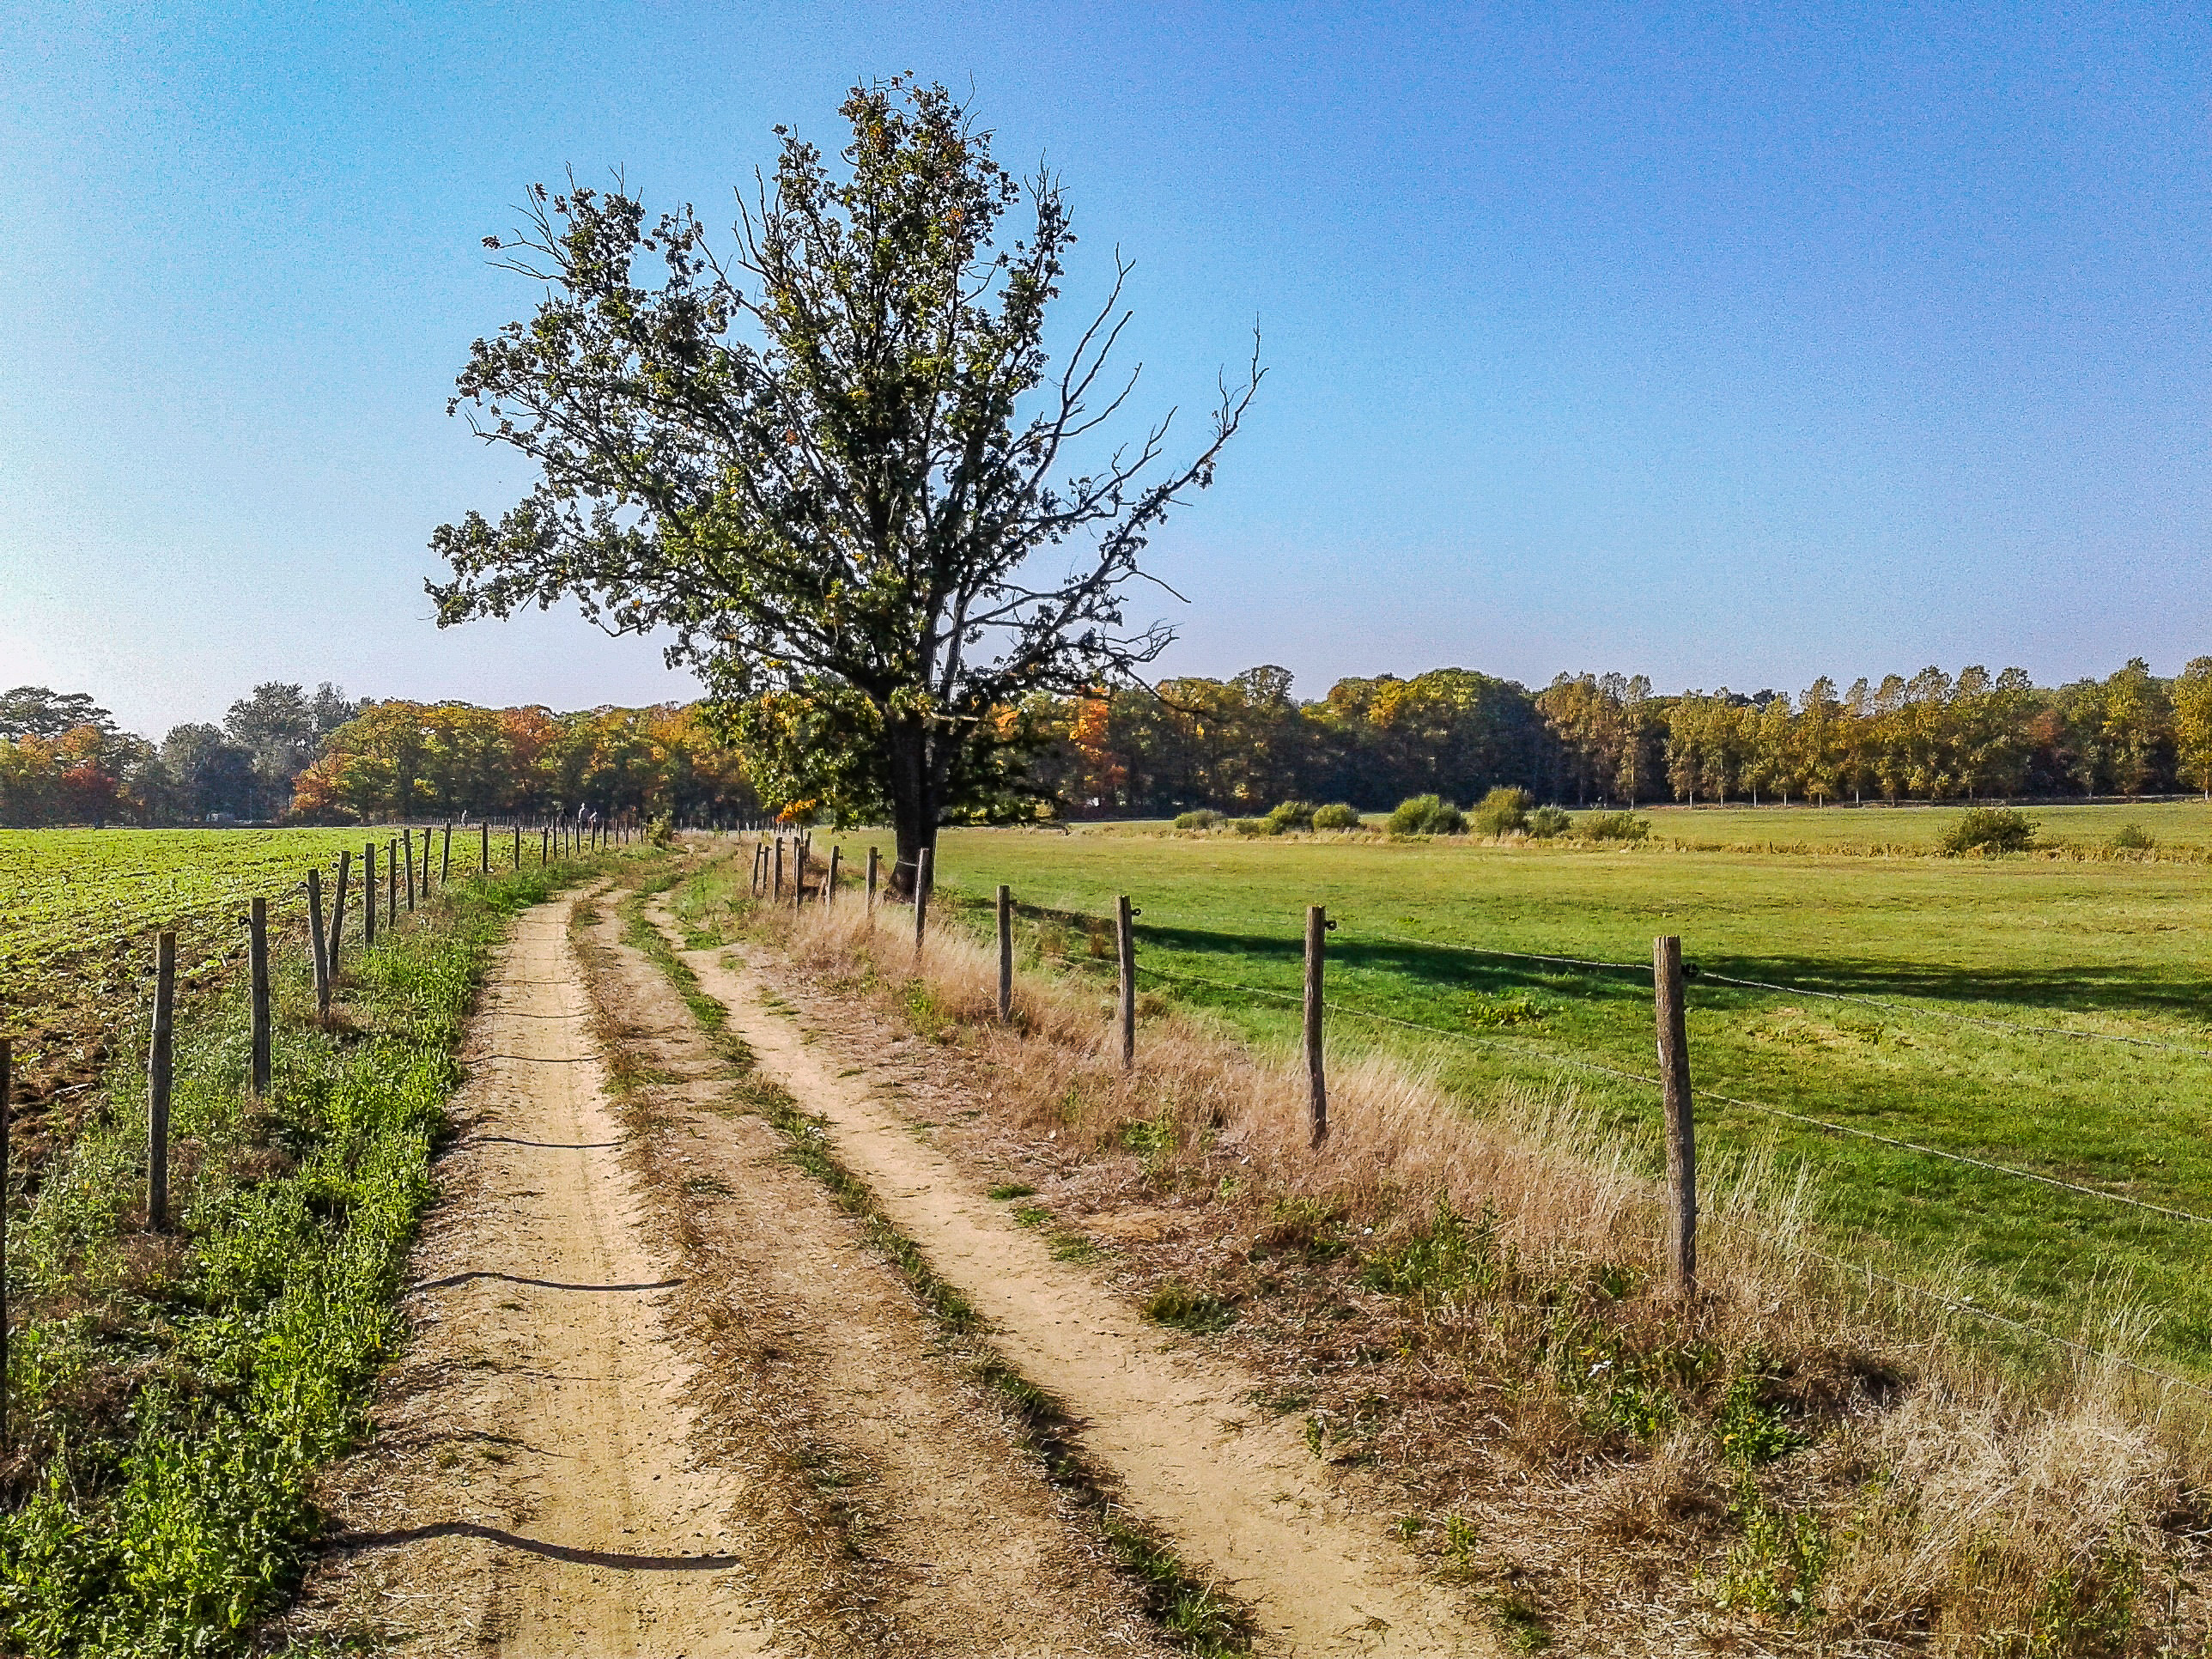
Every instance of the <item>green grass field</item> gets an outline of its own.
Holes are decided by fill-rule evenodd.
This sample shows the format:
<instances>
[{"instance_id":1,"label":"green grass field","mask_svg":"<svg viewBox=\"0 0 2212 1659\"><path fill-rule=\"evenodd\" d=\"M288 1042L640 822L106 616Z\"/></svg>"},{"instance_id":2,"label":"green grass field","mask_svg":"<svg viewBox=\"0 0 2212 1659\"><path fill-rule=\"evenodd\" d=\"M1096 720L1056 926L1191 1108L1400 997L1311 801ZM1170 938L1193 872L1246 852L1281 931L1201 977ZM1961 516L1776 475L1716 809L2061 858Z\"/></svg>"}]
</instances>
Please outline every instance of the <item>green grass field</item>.
<instances>
[{"instance_id":1,"label":"green grass field","mask_svg":"<svg viewBox=\"0 0 2212 1659\"><path fill-rule=\"evenodd\" d=\"M1104 831L963 831L943 839L939 890L978 905L1004 880L1039 926L1081 939L1042 911L1107 915L1118 892L1141 906L1139 956L1147 968L1293 996L1300 985L1304 907L1324 902L1340 925L1330 941L1331 1043L1381 1045L1436 1058L1455 1089L1478 1104L1506 1081L1577 1092L1656 1165L1656 1091L1575 1069L1579 1060L1647 1075L1655 1068L1649 970L1609 971L1475 955L1461 945L1648 964L1654 934L1680 934L1687 959L1710 973L1885 1000L1896 1009L1694 981L1689 1023L1698 1087L2212 1217L2212 955L2200 862L1878 859L1680 849L1146 835ZM2212 1371L2212 1285L2200 1267L2212 1228L1705 1102L1699 1108L1705 1147L1772 1150L1811 1167L1839 1247L1940 1275L1954 1258L1978 1298L2054 1328L2069 1328L2086 1304L2124 1285L2164 1316L2153 1346L2166 1363ZM1144 982L1264 1043L1289 1042L1298 1015L1291 1004L1153 975ZM2079 810L2087 823L2119 814L2177 837L2201 809L2180 805ZM1939 1014L2179 1043L2203 1054L1960 1024ZM1358 1010L1420 1023L1437 1036L1359 1019ZM2064 808L2036 814L2079 836ZM1951 814L1927 811L1929 838Z\"/></svg>"},{"instance_id":2,"label":"green grass field","mask_svg":"<svg viewBox=\"0 0 2212 1659\"><path fill-rule=\"evenodd\" d=\"M0 1032L15 1038L19 1064L30 1087L98 1067L97 1054L86 1061L70 1051L118 998L130 999L149 962L131 957L131 949L162 928L179 932L179 971L190 985L244 951L244 913L253 896L270 899L272 924L304 939L302 881L311 864L331 870L341 850L360 851L373 838L380 848L397 832L377 825L368 829L0 830ZM462 871L462 846L456 836L455 872Z\"/></svg>"}]
</instances>

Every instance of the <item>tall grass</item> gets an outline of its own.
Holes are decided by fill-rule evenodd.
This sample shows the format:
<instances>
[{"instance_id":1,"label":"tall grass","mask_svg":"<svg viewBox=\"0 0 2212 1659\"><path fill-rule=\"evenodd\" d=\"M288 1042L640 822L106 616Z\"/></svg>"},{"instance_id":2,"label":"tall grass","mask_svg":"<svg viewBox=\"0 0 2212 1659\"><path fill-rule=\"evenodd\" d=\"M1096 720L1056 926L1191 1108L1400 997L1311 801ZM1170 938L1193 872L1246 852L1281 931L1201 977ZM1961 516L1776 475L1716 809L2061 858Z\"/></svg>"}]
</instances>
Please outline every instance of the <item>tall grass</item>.
<instances>
[{"instance_id":1,"label":"tall grass","mask_svg":"<svg viewBox=\"0 0 2212 1659\"><path fill-rule=\"evenodd\" d=\"M264 1103L246 1093L247 1014L239 987L220 992L184 1021L177 1048L173 1189L179 1224L166 1236L144 1231L143 1026L127 1033L101 1108L11 1215L9 1291L23 1317L10 1345L9 1510L0 1519L0 1649L35 1656L240 1653L296 1583L318 1522L311 1490L315 1470L364 1435L371 1382L400 1334L393 1307L418 1218L430 1198L429 1160L460 1072L457 1055L467 1013L507 918L550 892L555 876L532 872L453 887L422 915L350 959L333 1030L313 1028L312 989L297 962L279 967L274 1087Z\"/></svg>"},{"instance_id":2,"label":"tall grass","mask_svg":"<svg viewBox=\"0 0 2212 1659\"><path fill-rule=\"evenodd\" d=\"M2127 1370L2147 1323L2121 1294L2104 1297L2075 1334L2107 1358L2063 1347L2004 1352L1968 1338L1949 1314L1826 1260L1812 1187L1793 1170L1754 1158L1717 1158L1707 1180L1700 1300L1686 1307L1668 1285L1661 1197L1645 1169L1569 1097L1509 1089L1470 1112L1417 1065L1378 1052L1344 1056L1331 1074L1331 1139L1317 1154L1307 1147L1304 1079L1291 1056L1255 1049L1164 1008L1145 1024L1136 1071L1121 1072L1096 989L1049 972L1021 976L1012 1029L997 1024L995 955L953 927L938 931L918 959L902 917L877 928L854 903L829 915L738 916L826 981L872 989L884 1008L970 1053L994 1123L1070 1159L1143 1158L1140 1171L1086 1182L1085 1202L1197 1205L1212 1214L1209 1291L1265 1313L1276 1261L1333 1278L1335 1312L1278 1321L1284 1342L1320 1341L1352 1287L1391 1298L1398 1334L1358 1365L1359 1389L1388 1389L1392 1363L1413 1400L1395 1442L1401 1474L1433 1487L1445 1467L1492 1518L1510 1515L1517 1551L1591 1570L1672 1575L1674 1600L1813 1638L1987 1654L2150 1651L2203 1632L2203 1607L2183 1581L2203 1552L2204 1402ZM1307 1419L1316 1454L1373 1432L1353 1409ZM1443 1560L1468 1564L1474 1534L1455 1512ZM713 894L685 895L695 919L712 908Z\"/></svg>"}]
</instances>

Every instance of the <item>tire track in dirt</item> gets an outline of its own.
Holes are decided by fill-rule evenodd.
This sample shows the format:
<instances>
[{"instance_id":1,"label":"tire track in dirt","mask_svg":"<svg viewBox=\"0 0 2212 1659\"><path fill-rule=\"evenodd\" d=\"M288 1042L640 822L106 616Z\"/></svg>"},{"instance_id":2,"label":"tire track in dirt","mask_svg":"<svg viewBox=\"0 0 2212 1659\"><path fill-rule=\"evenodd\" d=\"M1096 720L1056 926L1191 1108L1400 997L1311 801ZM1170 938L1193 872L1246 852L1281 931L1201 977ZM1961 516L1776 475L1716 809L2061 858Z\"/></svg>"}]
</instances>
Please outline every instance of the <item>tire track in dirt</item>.
<instances>
[{"instance_id":1,"label":"tire track in dirt","mask_svg":"<svg viewBox=\"0 0 2212 1659\"><path fill-rule=\"evenodd\" d=\"M1077 1267L1054 1259L1045 1239L1020 1227L968 1184L948 1157L921 1141L865 1073L884 1056L840 1052L835 1039L764 1007L763 993L789 1003L796 994L714 949L680 952L767 1073L830 1123L837 1155L873 1188L882 1209L926 1254L933 1270L971 1299L992 1322L995 1342L1022 1372L1057 1397L1080 1425L1084 1452L1117 1480L1130 1507L1255 1610L1261 1653L1304 1656L1348 1654L1491 1655L1499 1650L1480 1616L1422 1575L1386 1537L1387 1516L1348 1498L1342 1484L1319 1474L1304 1443L1249 1403L1256 1381L1232 1364L1179 1347ZM649 911L673 946L683 942L664 904Z\"/></svg>"},{"instance_id":2,"label":"tire track in dirt","mask_svg":"<svg viewBox=\"0 0 2212 1659\"><path fill-rule=\"evenodd\" d=\"M742 1659L775 1652L738 1553L745 1483L693 1458L692 1368L665 1328L672 1277L646 1241L583 987L565 930L573 900L525 912L498 959L466 1051L471 1073L453 1109L465 1136L436 1170L449 1200L434 1210L413 1261L415 1341L380 1394L379 1443L337 1474L330 1501L341 1528L302 1600L301 1629L374 1629L417 1654L490 1653L533 1659L652 1655L656 1659Z\"/></svg>"},{"instance_id":3,"label":"tire track in dirt","mask_svg":"<svg viewBox=\"0 0 2212 1659\"><path fill-rule=\"evenodd\" d=\"M697 1395L722 1454L760 1470L763 1488L780 1490L786 1514L763 1522L775 1534L777 1559L757 1561L764 1588L784 1617L873 1655L1165 1657L1170 1654L1082 1522L1047 1482L1006 1415L963 1370L899 1277L822 1186L792 1165L781 1137L759 1115L733 1104L725 1065L659 968L623 940L621 921L605 913L584 931L602 1024L629 1073L631 1155L685 1279L678 1319L705 1356Z\"/></svg>"}]
</instances>

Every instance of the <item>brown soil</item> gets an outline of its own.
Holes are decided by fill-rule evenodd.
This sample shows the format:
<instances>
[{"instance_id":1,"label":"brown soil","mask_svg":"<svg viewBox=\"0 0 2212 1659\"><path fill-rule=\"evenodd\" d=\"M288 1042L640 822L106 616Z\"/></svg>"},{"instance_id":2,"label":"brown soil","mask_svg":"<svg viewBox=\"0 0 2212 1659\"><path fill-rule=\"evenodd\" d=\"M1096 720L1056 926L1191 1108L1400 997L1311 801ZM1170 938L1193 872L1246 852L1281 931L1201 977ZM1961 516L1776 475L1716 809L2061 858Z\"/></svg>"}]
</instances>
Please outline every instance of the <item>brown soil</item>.
<instances>
[{"instance_id":1,"label":"brown soil","mask_svg":"<svg viewBox=\"0 0 2212 1659\"><path fill-rule=\"evenodd\" d=\"M1167 1652L1080 1516L1052 1491L1012 1426L942 1346L909 1292L822 1188L790 1167L771 1128L732 1105L722 1065L664 978L587 908L570 940L571 903L543 907L520 918L469 1046L471 1079L455 1103L460 1137L437 1166L442 1196L416 1255L411 1344L381 1390L375 1445L337 1470L325 1496L337 1528L286 1632L350 1632L408 1655L1103 1655Z\"/></svg>"},{"instance_id":2,"label":"brown soil","mask_svg":"<svg viewBox=\"0 0 2212 1659\"><path fill-rule=\"evenodd\" d=\"M915 1080L912 1045L880 1030L862 1036L816 1017L813 994L766 962L742 964L725 951L690 951L684 957L766 1072L829 1123L836 1155L872 1186L884 1211L922 1250L933 1267L990 1318L998 1346L1025 1376L1055 1395L1081 1425L1080 1450L1115 1480L1127 1505L1255 1610L1261 1653L1477 1654L1496 1651L1483 1617L1462 1599L1427 1579L1389 1536L1389 1493L1378 1483L1316 1463L1294 1428L1254 1406L1259 1379L1231 1363L1166 1338L1082 1265L1055 1258L1049 1239L1020 1225L896 1104L902 1085ZM675 938L665 908L655 918Z\"/></svg>"}]
</instances>

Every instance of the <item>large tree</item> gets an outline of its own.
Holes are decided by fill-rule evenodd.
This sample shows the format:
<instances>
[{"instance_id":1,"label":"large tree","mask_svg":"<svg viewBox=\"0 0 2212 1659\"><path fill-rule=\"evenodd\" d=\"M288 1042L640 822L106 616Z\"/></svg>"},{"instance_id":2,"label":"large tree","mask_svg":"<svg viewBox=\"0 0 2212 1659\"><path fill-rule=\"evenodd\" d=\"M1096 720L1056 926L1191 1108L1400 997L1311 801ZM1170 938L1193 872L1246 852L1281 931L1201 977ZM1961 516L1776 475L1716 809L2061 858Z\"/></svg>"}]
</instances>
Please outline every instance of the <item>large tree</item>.
<instances>
[{"instance_id":1,"label":"large tree","mask_svg":"<svg viewBox=\"0 0 2212 1659\"><path fill-rule=\"evenodd\" d=\"M1188 462L1166 461L1167 419L1085 463L1079 453L1123 407L1136 379L1105 376L1123 325L1121 261L1105 300L1051 374L1043 333L1073 234L1057 181L1045 174L1020 184L993 161L989 138L944 88L896 80L854 88L840 109L852 132L834 170L815 146L782 129L775 173L741 208L732 253L718 255L689 206L653 222L627 189L533 189L525 228L488 244L550 290L534 316L475 344L454 400L484 438L522 451L543 474L529 496L493 524L473 512L434 537L453 580L430 585L442 626L568 598L611 633L665 632L671 665L693 666L746 750L755 781L772 802L814 802L844 817L888 808L898 838L900 891L942 823L1006 811L1024 789L1024 700L1038 691L1073 694L1133 676L1172 636L1124 618L1143 549L1170 510L1204 486L1257 388L1260 368L1222 391L1208 437ZM1001 219L1019 206L1023 234L1001 240ZM659 264L658 287L636 279L648 260Z\"/></svg>"}]
</instances>

